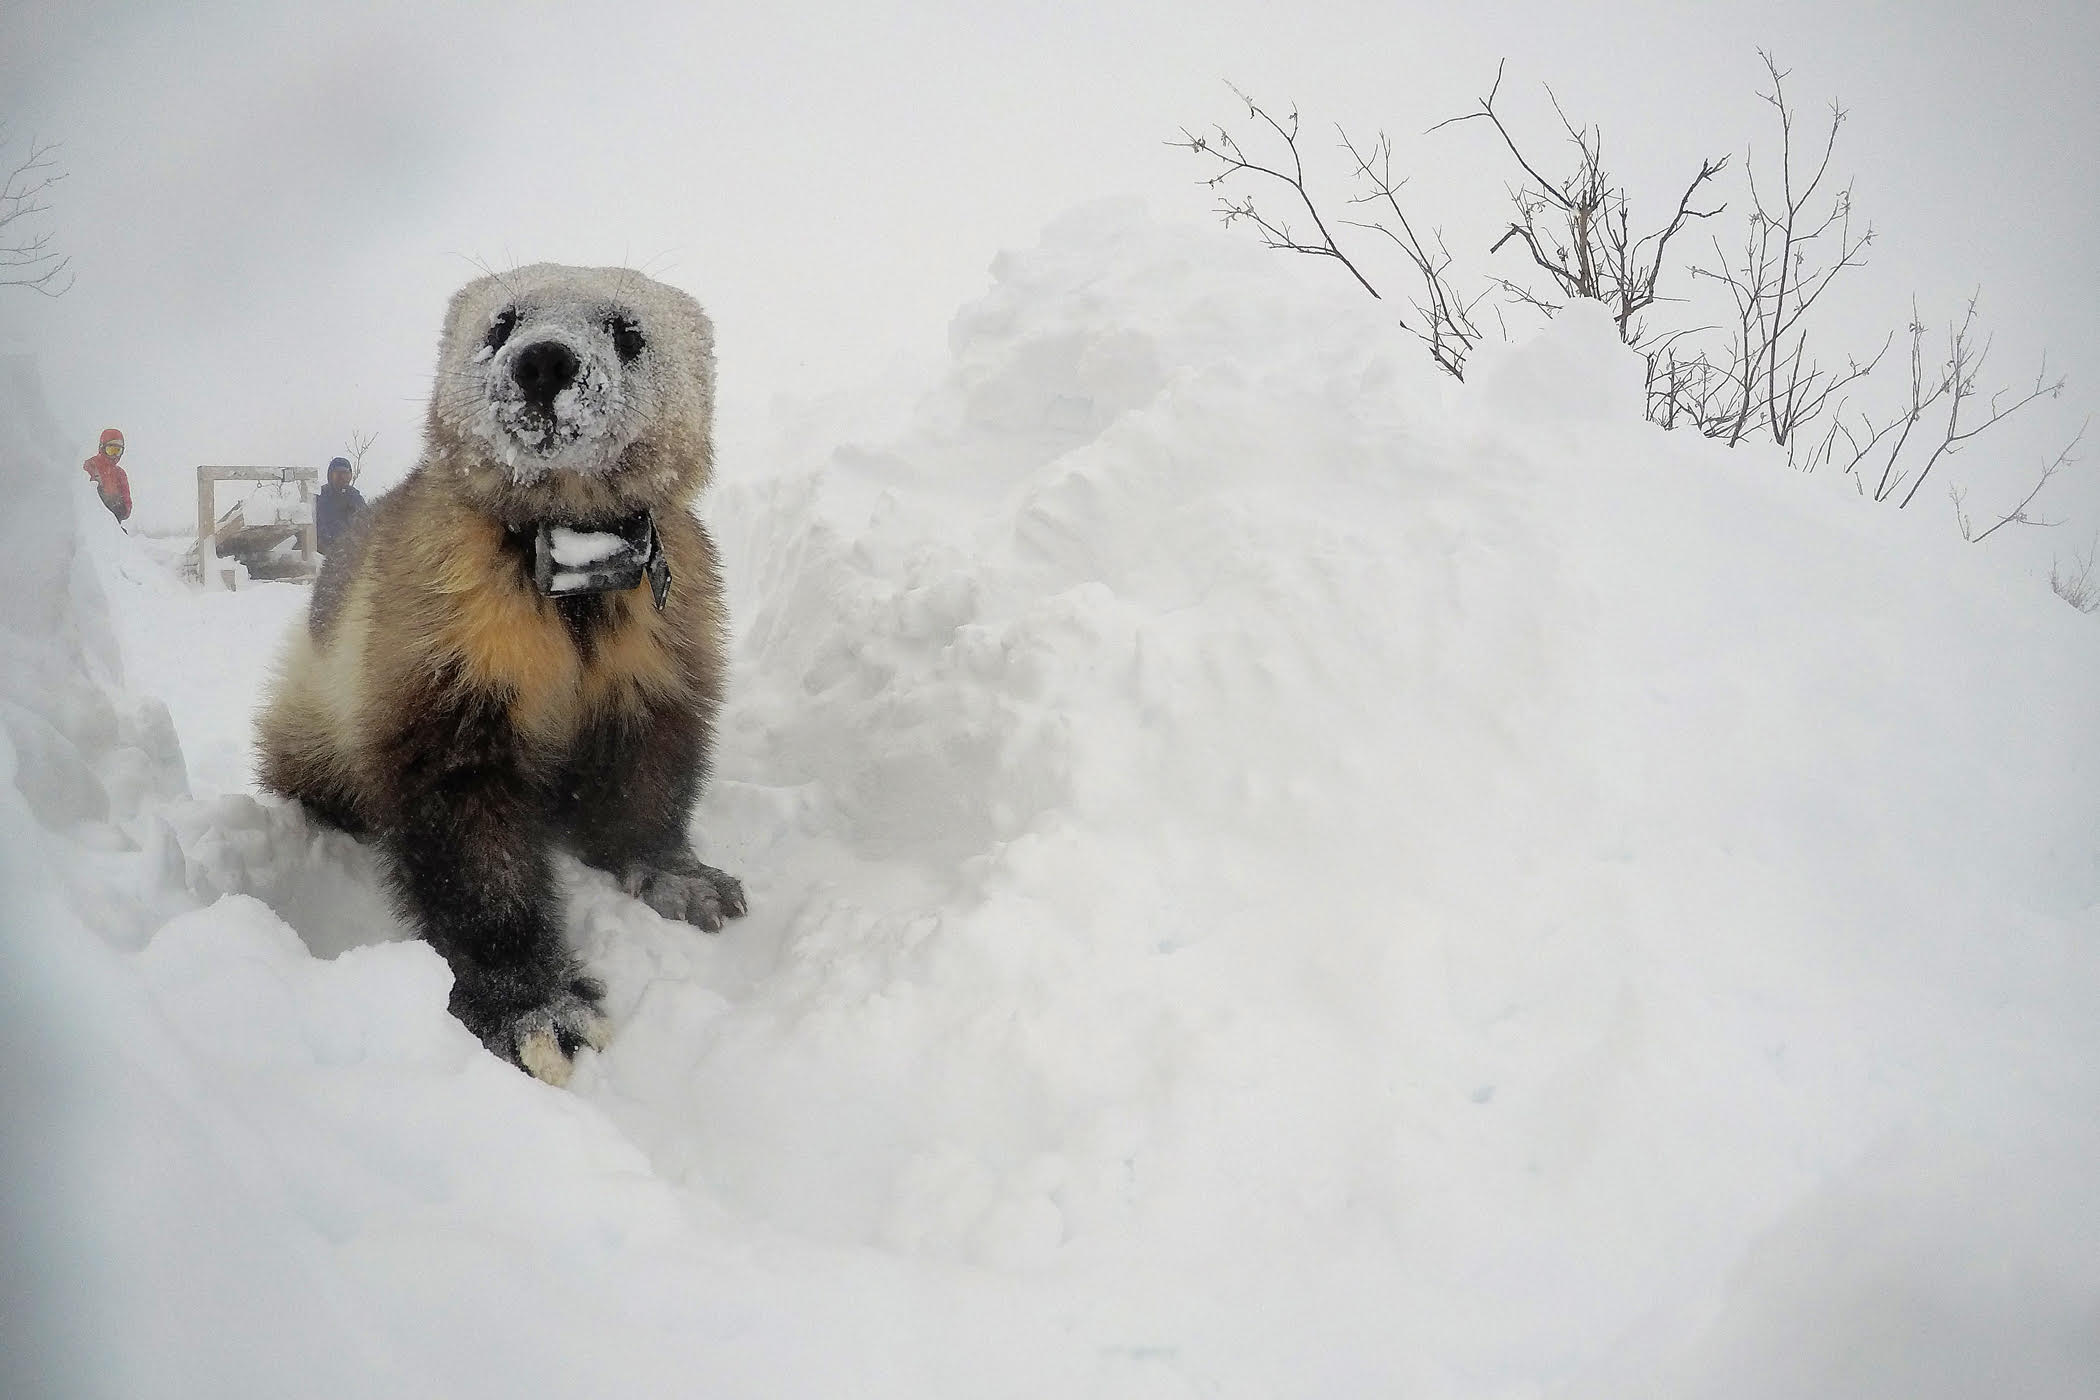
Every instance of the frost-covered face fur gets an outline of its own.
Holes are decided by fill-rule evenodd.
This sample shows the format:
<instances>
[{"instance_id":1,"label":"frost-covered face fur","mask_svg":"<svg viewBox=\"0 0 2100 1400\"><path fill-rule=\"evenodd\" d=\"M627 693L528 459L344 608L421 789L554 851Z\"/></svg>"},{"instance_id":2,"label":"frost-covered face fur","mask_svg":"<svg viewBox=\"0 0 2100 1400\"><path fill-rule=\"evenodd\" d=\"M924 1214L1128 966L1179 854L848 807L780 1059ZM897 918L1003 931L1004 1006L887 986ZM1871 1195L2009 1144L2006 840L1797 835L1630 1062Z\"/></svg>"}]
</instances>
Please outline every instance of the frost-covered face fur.
<instances>
[{"instance_id":1,"label":"frost-covered face fur","mask_svg":"<svg viewBox=\"0 0 2100 1400\"><path fill-rule=\"evenodd\" d=\"M613 496L670 496L688 476L697 487L706 475L713 378L711 325L691 297L630 270L538 264L479 279L456 294L449 310L432 413L434 444L449 436L482 466L499 469L511 487L529 490L543 483L565 498L590 499L609 493L587 489L590 481L603 482ZM620 481L637 472L652 480Z\"/></svg>"}]
</instances>

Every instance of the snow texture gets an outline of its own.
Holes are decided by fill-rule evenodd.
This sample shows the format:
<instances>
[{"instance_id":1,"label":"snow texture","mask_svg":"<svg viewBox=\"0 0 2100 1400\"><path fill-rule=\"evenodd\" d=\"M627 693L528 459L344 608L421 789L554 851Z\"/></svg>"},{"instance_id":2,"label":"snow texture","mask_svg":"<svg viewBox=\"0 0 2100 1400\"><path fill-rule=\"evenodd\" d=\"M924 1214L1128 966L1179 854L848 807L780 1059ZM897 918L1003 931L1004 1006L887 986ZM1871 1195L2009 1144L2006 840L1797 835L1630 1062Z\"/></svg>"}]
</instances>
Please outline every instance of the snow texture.
<instances>
[{"instance_id":1,"label":"snow texture","mask_svg":"<svg viewBox=\"0 0 2100 1400\"><path fill-rule=\"evenodd\" d=\"M447 969L387 915L370 854L250 794L243 755L268 643L306 599L290 585L193 594L76 487L25 362L4 361L0 791L8 1153L6 1394L1145 1396L2088 1396L2100 1392L2100 855L2095 623L1941 527L1860 504L1847 486L1640 422L1638 366L1589 307L1443 381L1376 308L1305 286L1282 260L1112 204L1078 210L993 266L993 287L953 321L951 366L885 440L730 464L707 508L725 560L738 648L698 849L746 881L752 913L708 938L570 867L570 937L606 983L613 1038L558 1092L494 1061L446 1013Z\"/></svg>"},{"instance_id":2,"label":"snow texture","mask_svg":"<svg viewBox=\"0 0 2100 1400\"><path fill-rule=\"evenodd\" d=\"M624 536L612 532L580 531L561 526L554 526L549 529L550 551L555 562L567 568L582 569L626 551L629 546Z\"/></svg>"}]
</instances>

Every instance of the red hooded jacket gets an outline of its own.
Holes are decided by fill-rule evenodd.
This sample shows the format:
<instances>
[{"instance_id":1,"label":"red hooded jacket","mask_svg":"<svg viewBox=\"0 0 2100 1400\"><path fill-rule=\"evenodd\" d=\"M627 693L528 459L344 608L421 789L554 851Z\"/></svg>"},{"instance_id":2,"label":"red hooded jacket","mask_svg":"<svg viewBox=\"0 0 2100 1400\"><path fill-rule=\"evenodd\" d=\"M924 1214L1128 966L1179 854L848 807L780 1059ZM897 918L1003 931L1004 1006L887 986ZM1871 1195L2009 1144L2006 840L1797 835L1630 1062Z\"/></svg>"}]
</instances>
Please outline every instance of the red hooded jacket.
<instances>
[{"instance_id":1,"label":"red hooded jacket","mask_svg":"<svg viewBox=\"0 0 2100 1400\"><path fill-rule=\"evenodd\" d=\"M132 508L128 477L117 458L108 454L107 448L115 443L121 455L124 445L123 433L112 427L102 432L97 452L83 463L83 470L94 482L102 502L120 522L129 518Z\"/></svg>"}]
</instances>

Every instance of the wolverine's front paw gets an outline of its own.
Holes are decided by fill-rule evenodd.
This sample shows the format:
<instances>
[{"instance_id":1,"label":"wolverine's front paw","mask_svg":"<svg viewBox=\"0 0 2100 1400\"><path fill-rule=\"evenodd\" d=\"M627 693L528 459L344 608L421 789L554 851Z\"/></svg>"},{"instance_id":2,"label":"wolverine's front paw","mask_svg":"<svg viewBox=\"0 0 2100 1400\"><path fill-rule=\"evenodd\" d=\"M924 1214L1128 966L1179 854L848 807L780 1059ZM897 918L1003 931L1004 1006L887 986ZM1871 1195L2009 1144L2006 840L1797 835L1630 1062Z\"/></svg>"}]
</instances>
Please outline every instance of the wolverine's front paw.
<instances>
[{"instance_id":1,"label":"wolverine's front paw","mask_svg":"<svg viewBox=\"0 0 2100 1400\"><path fill-rule=\"evenodd\" d=\"M519 1004L519 998L499 994L495 997L461 996L461 983L455 983L454 1010L491 1051L551 1085L564 1086L572 1075L574 1055L585 1045L602 1050L610 1039L610 1023L599 1006L604 990L593 978L573 976L551 994Z\"/></svg>"},{"instance_id":2,"label":"wolverine's front paw","mask_svg":"<svg viewBox=\"0 0 2100 1400\"><path fill-rule=\"evenodd\" d=\"M543 1005L517 1016L508 1028L510 1043L509 1057L539 1079L557 1087L565 1085L572 1074L574 1054L584 1045L602 1051L610 1039L611 1024L597 1003L602 992L594 981L579 978L576 985Z\"/></svg>"},{"instance_id":3,"label":"wolverine's front paw","mask_svg":"<svg viewBox=\"0 0 2100 1400\"><path fill-rule=\"evenodd\" d=\"M623 882L627 893L640 899L663 917L685 921L709 932L719 932L726 918L743 916L747 907L740 880L695 860L675 868L643 864L630 869Z\"/></svg>"}]
</instances>

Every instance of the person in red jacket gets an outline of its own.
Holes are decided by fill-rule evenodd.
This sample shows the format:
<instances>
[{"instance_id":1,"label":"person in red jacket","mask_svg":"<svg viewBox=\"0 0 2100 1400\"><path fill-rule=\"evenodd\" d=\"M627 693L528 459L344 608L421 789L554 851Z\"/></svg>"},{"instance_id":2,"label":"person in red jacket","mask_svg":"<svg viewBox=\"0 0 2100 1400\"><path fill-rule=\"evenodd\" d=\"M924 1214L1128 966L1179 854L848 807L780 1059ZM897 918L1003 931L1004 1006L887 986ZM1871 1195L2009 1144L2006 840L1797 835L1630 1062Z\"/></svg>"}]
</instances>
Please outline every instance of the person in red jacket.
<instances>
[{"instance_id":1,"label":"person in red jacket","mask_svg":"<svg viewBox=\"0 0 2100 1400\"><path fill-rule=\"evenodd\" d=\"M119 523L126 521L132 509L128 477L119 463L125 449L124 437L118 429L108 428L102 432L97 452L83 463L83 469L95 484L101 502L114 516Z\"/></svg>"}]
</instances>

